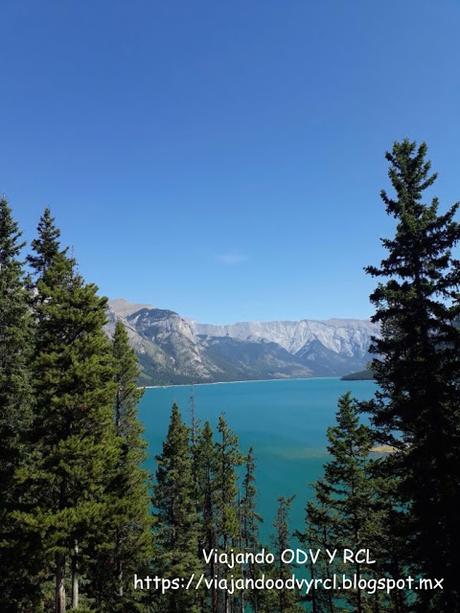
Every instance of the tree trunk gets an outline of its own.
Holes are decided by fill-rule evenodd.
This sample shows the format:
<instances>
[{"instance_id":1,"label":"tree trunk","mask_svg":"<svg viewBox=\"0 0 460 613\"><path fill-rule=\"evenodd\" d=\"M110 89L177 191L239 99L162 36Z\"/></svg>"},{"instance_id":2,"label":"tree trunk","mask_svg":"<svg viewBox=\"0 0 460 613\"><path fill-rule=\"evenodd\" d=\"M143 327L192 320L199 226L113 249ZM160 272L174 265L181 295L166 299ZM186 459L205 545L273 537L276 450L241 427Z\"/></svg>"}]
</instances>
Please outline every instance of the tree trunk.
<instances>
[{"instance_id":1,"label":"tree trunk","mask_svg":"<svg viewBox=\"0 0 460 613\"><path fill-rule=\"evenodd\" d=\"M62 554L56 554L55 559L56 566L55 575L55 613L65 613L66 609L66 597L64 581L65 571L65 556Z\"/></svg>"},{"instance_id":2,"label":"tree trunk","mask_svg":"<svg viewBox=\"0 0 460 613\"><path fill-rule=\"evenodd\" d=\"M118 590L118 594L120 598L122 598L124 593L123 584L123 564L122 560L118 558L117 563L117 570Z\"/></svg>"},{"instance_id":3,"label":"tree trunk","mask_svg":"<svg viewBox=\"0 0 460 613\"><path fill-rule=\"evenodd\" d=\"M72 609L78 609L79 601L79 587L78 564L78 555L79 553L78 542L76 539L75 543L72 557L71 572L72 596Z\"/></svg>"}]
</instances>

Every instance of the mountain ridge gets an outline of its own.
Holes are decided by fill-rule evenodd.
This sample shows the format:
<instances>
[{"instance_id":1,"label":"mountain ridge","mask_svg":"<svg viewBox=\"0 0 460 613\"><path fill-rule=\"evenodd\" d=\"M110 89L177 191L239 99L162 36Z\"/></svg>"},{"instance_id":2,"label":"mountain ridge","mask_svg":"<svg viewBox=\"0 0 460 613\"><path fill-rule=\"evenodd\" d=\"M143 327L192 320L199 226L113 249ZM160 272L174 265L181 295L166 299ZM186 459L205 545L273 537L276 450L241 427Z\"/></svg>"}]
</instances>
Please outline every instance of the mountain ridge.
<instances>
[{"instance_id":1,"label":"mountain ridge","mask_svg":"<svg viewBox=\"0 0 460 613\"><path fill-rule=\"evenodd\" d=\"M116 319L121 319L127 328L131 344L138 356L142 372L140 382L146 385L158 385L188 383L209 383L221 381L288 378L320 376L341 376L353 371L362 370L369 360L368 349L372 335L378 334L378 327L368 320L332 318L328 320L270 321L239 322L226 325L204 324L188 319L169 309L160 309L151 305L133 304L123 299L109 300L107 332L112 334Z\"/></svg>"}]
</instances>

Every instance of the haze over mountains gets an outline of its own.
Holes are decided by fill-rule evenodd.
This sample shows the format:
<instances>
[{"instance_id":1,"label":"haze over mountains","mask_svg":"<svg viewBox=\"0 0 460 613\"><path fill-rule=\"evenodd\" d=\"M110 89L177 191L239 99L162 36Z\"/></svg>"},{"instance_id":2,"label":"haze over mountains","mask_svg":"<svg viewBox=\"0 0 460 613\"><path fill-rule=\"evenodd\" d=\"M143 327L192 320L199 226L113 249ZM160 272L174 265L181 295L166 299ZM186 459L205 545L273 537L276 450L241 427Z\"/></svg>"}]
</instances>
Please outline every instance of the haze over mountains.
<instances>
[{"instance_id":1,"label":"haze over mountains","mask_svg":"<svg viewBox=\"0 0 460 613\"><path fill-rule=\"evenodd\" d=\"M149 305L132 304L122 299L109 301L109 322L107 326L109 333L113 330L116 319L121 319L127 327L131 343L137 354L142 368L141 383L147 385L158 385L188 383L201 383L222 381L323 376L338 376L364 369L370 358L368 351L372 335L378 335L378 327L367 320L342 319L259 322L245 322L222 326L198 323L183 317L171 310L159 309Z\"/></svg>"}]
</instances>

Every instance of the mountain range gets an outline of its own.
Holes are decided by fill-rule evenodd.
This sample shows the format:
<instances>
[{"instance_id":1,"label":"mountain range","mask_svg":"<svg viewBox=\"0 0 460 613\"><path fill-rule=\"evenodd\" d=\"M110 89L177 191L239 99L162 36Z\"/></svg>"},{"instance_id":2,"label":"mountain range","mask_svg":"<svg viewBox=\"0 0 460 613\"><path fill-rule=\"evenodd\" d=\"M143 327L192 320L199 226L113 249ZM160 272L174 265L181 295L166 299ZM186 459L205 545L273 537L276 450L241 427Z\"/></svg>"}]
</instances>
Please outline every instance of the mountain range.
<instances>
[{"instance_id":1,"label":"mountain range","mask_svg":"<svg viewBox=\"0 0 460 613\"><path fill-rule=\"evenodd\" d=\"M107 332L112 333L117 319L122 320L128 331L131 344L138 356L141 369L140 383L144 385L159 385L226 381L324 376L339 376L364 369L370 358L368 351L372 335L378 335L378 327L368 320L346 319L257 322L245 322L226 325L202 324L186 318L171 310L156 308L150 305L133 304L123 299L109 300Z\"/></svg>"}]
</instances>

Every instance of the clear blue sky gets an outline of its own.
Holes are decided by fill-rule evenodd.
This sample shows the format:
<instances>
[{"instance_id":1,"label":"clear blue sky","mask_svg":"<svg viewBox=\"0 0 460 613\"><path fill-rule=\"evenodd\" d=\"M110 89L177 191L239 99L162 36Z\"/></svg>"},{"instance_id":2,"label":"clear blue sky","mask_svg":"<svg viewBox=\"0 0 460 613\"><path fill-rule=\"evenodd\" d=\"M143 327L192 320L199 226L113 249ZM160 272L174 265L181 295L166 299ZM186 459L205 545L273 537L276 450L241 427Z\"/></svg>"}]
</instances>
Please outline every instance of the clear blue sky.
<instances>
[{"instance_id":1,"label":"clear blue sky","mask_svg":"<svg viewBox=\"0 0 460 613\"><path fill-rule=\"evenodd\" d=\"M390 233L392 225L385 215L377 193L387 184L384 152L394 140L407 137L428 142L433 165L441 173L436 188L443 207L460 197L460 2L456 0L233 0L229 2L191 0L2 0L0 9L1 39L0 70L0 189L9 199L29 241L43 206L51 206L67 244L73 245L82 273L107 295L155 304L207 322L368 316L372 311L367 298L374 283L361 272L364 265L377 262L381 254L378 237Z\"/></svg>"}]
</instances>

